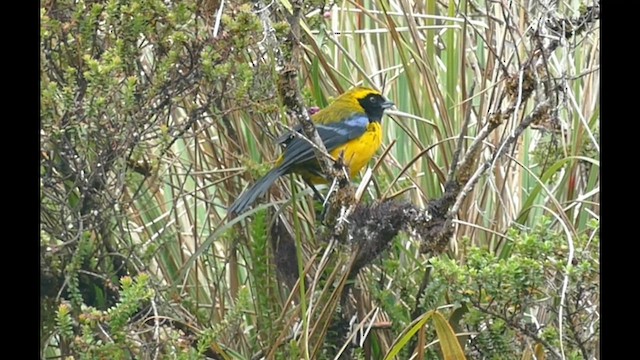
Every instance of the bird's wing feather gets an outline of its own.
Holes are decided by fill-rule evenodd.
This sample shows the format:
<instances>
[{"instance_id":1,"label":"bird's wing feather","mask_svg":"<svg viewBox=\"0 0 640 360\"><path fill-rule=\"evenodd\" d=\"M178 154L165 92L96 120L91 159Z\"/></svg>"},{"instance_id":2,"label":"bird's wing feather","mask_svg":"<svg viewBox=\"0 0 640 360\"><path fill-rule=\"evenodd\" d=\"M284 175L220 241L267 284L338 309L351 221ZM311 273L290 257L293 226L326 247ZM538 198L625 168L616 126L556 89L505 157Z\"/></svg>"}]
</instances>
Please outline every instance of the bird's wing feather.
<instances>
[{"instance_id":1,"label":"bird's wing feather","mask_svg":"<svg viewBox=\"0 0 640 360\"><path fill-rule=\"evenodd\" d=\"M349 141L361 136L366 131L369 120L366 115L362 114L353 116L344 121L322 125L318 124L316 128L321 139L329 152L344 144ZM281 166L287 168L314 159L315 155L312 147L306 139L295 137L288 142L285 149L283 161Z\"/></svg>"}]
</instances>

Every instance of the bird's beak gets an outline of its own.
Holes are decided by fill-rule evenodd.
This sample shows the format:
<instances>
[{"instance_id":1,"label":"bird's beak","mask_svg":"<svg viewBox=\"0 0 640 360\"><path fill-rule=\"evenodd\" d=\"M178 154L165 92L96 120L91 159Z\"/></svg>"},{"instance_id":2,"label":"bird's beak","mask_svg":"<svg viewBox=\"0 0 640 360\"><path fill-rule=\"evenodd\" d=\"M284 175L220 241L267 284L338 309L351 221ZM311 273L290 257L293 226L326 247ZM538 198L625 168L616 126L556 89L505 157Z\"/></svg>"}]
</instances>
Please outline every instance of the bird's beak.
<instances>
[{"instance_id":1,"label":"bird's beak","mask_svg":"<svg viewBox=\"0 0 640 360\"><path fill-rule=\"evenodd\" d=\"M386 100L381 105L382 108L384 109L388 109L394 107L395 105L392 101Z\"/></svg>"}]
</instances>

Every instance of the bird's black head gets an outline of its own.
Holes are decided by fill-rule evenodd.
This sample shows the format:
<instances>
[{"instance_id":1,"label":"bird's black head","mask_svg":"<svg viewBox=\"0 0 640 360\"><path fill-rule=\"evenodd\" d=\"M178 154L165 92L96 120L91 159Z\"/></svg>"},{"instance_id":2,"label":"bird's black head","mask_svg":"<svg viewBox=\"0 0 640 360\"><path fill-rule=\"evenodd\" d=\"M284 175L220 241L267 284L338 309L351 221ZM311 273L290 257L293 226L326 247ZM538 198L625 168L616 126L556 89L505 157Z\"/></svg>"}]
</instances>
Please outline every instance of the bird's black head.
<instances>
[{"instance_id":1,"label":"bird's black head","mask_svg":"<svg viewBox=\"0 0 640 360\"><path fill-rule=\"evenodd\" d=\"M362 97L358 98L358 102L370 119L370 121L381 121L384 111L385 110L394 106L394 103L384 98L379 92L375 91L370 91Z\"/></svg>"}]
</instances>

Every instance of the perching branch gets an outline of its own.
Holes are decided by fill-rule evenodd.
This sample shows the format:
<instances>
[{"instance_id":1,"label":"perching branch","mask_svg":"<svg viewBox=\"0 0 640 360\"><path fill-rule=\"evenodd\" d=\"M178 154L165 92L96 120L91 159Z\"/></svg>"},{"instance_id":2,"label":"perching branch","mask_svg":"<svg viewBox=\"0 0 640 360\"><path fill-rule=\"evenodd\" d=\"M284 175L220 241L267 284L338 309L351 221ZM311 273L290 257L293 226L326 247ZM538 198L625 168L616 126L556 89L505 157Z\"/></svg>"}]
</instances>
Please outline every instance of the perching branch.
<instances>
[{"instance_id":1,"label":"perching branch","mask_svg":"<svg viewBox=\"0 0 640 360\"><path fill-rule=\"evenodd\" d=\"M291 13L286 15L290 30L286 39L278 41L271 23L269 9L264 6L261 1L256 1L255 5L260 9L259 15L263 23L265 31L265 41L274 52L279 71L278 90L289 115L300 123L303 133L312 144L313 150L324 174L329 182L338 186L332 186L337 192L331 192L327 195L329 204L328 209L325 213L324 223L334 230L333 234L344 238L344 222L353 209L354 197L354 192L349 185L348 173L344 170L344 166L340 160L335 161L329 156L325 146L318 134L304 103L299 89L298 74L302 52L300 41L300 25L303 2L300 0L296 0L291 2L292 8Z\"/></svg>"},{"instance_id":2,"label":"perching branch","mask_svg":"<svg viewBox=\"0 0 640 360\"><path fill-rule=\"evenodd\" d=\"M274 55L279 73L278 90L284 104L287 108L287 113L301 124L304 134L313 144L313 149L323 172L328 175L333 175L331 158L327 157L327 150L317 132L301 96L298 81L298 72L301 52L300 37L300 20L302 8L302 1L296 0L292 2L292 13L286 16L291 29L285 41L280 41L276 38L274 29L270 19L271 11L261 0L253 2L256 8L263 25L266 45L268 49L273 49Z\"/></svg>"}]
</instances>

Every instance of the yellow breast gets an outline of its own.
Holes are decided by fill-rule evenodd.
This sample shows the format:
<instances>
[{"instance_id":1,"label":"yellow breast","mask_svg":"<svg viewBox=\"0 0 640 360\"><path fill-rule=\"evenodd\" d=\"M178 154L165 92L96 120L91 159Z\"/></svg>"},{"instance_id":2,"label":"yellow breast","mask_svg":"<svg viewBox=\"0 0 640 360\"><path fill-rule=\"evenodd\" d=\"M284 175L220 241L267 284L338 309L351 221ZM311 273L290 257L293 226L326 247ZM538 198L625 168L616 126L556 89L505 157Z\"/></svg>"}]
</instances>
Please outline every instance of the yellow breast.
<instances>
[{"instance_id":1,"label":"yellow breast","mask_svg":"<svg viewBox=\"0 0 640 360\"><path fill-rule=\"evenodd\" d=\"M376 153L380 147L382 142L382 133L381 124L378 122L372 122L368 124L366 132L362 136L334 149L331 153L332 156L337 159L343 151L344 153L343 158L345 163L349 168L350 177L353 178L372 158Z\"/></svg>"}]
</instances>

